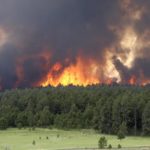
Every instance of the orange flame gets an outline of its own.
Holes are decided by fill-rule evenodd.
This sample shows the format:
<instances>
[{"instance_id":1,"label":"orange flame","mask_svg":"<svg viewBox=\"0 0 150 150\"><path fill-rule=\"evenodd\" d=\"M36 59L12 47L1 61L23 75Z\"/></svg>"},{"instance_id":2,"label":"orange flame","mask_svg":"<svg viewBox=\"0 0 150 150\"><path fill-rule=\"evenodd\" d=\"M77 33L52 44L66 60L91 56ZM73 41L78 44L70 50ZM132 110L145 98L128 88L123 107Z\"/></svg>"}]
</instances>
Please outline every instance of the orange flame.
<instances>
[{"instance_id":1,"label":"orange flame","mask_svg":"<svg viewBox=\"0 0 150 150\"><path fill-rule=\"evenodd\" d=\"M83 62L81 58L77 58L77 62L74 64L72 64L67 67L66 66L63 70L63 65L59 64L61 63L56 63L49 72L46 78L42 83L39 83L44 87L49 85L56 86L60 85L66 86L72 84L77 86L77 85L81 86L85 86L89 85L96 84L100 83L100 80L96 72L97 67L96 63L92 62L94 63L87 62L87 64L85 64L84 60ZM61 70L62 68L62 72ZM59 72L61 73L58 73Z\"/></svg>"},{"instance_id":2,"label":"orange flame","mask_svg":"<svg viewBox=\"0 0 150 150\"><path fill-rule=\"evenodd\" d=\"M130 78L129 83L129 84L134 85L137 83L137 80L135 75L134 75Z\"/></svg>"}]
</instances>

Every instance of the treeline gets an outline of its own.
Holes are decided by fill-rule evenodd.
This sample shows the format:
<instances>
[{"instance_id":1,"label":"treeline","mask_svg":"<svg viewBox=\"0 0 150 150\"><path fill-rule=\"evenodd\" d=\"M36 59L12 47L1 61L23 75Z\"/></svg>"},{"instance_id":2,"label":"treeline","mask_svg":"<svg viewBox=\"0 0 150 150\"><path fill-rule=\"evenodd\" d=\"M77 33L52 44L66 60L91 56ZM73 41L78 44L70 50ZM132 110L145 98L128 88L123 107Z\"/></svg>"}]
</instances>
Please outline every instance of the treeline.
<instances>
[{"instance_id":1,"label":"treeline","mask_svg":"<svg viewBox=\"0 0 150 150\"><path fill-rule=\"evenodd\" d=\"M69 129L72 128L93 128L103 133L113 134L117 133L121 124L125 124L128 132L128 134L137 134L150 135L150 87L130 86L117 85L111 86L103 85L99 86L77 87L72 86L64 87L61 86L56 88L52 87L43 88L23 89L7 90L0 93L0 129L5 129L9 127L53 127Z\"/></svg>"}]
</instances>

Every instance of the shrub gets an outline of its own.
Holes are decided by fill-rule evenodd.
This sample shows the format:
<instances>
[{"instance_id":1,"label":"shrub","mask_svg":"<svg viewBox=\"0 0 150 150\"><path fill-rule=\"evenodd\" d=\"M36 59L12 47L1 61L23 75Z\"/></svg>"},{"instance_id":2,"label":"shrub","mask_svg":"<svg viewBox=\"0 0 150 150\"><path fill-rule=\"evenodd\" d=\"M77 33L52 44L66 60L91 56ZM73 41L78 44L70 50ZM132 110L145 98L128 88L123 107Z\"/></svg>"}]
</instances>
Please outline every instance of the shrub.
<instances>
[{"instance_id":1,"label":"shrub","mask_svg":"<svg viewBox=\"0 0 150 150\"><path fill-rule=\"evenodd\" d=\"M112 149L112 145L110 143L108 146L108 149Z\"/></svg>"},{"instance_id":2,"label":"shrub","mask_svg":"<svg viewBox=\"0 0 150 150\"><path fill-rule=\"evenodd\" d=\"M36 145L36 143L34 139L32 143L34 145Z\"/></svg>"},{"instance_id":3,"label":"shrub","mask_svg":"<svg viewBox=\"0 0 150 150\"><path fill-rule=\"evenodd\" d=\"M18 129L22 129L22 123L18 123L17 126Z\"/></svg>"},{"instance_id":4,"label":"shrub","mask_svg":"<svg viewBox=\"0 0 150 150\"><path fill-rule=\"evenodd\" d=\"M101 149L105 148L107 145L107 139L103 136L102 138L101 136L98 142L98 147Z\"/></svg>"},{"instance_id":5,"label":"shrub","mask_svg":"<svg viewBox=\"0 0 150 150\"><path fill-rule=\"evenodd\" d=\"M118 149L121 149L122 147L119 143L118 145Z\"/></svg>"},{"instance_id":6,"label":"shrub","mask_svg":"<svg viewBox=\"0 0 150 150\"><path fill-rule=\"evenodd\" d=\"M57 134L57 138L61 137L59 136L61 135Z\"/></svg>"},{"instance_id":7,"label":"shrub","mask_svg":"<svg viewBox=\"0 0 150 150\"><path fill-rule=\"evenodd\" d=\"M47 135L46 139L48 140L49 138Z\"/></svg>"},{"instance_id":8,"label":"shrub","mask_svg":"<svg viewBox=\"0 0 150 150\"><path fill-rule=\"evenodd\" d=\"M125 138L125 136L123 132L121 131L119 131L117 135L119 140L121 140Z\"/></svg>"}]
</instances>

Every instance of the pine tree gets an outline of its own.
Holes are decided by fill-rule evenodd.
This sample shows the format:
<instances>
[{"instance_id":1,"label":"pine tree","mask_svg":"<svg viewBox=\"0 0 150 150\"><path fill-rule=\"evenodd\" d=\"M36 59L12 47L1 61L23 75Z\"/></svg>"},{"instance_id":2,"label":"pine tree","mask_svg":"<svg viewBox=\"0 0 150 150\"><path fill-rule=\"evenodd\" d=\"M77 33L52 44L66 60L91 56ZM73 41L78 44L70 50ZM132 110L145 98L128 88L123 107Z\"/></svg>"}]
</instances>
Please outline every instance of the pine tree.
<instances>
[{"instance_id":1,"label":"pine tree","mask_svg":"<svg viewBox=\"0 0 150 150\"><path fill-rule=\"evenodd\" d=\"M104 149L107 145L107 139L103 136L104 137L100 137L98 144L98 146L100 149Z\"/></svg>"},{"instance_id":2,"label":"pine tree","mask_svg":"<svg viewBox=\"0 0 150 150\"><path fill-rule=\"evenodd\" d=\"M4 130L7 129L8 125L7 120L3 117L1 117L0 120L0 130Z\"/></svg>"},{"instance_id":3,"label":"pine tree","mask_svg":"<svg viewBox=\"0 0 150 150\"><path fill-rule=\"evenodd\" d=\"M143 134L146 135L150 135L150 102L148 102L148 103L145 107L143 114Z\"/></svg>"},{"instance_id":4,"label":"pine tree","mask_svg":"<svg viewBox=\"0 0 150 150\"><path fill-rule=\"evenodd\" d=\"M127 130L126 123L124 122L120 125L119 130L117 136L119 137L117 138L121 140L124 139L127 133Z\"/></svg>"}]
</instances>

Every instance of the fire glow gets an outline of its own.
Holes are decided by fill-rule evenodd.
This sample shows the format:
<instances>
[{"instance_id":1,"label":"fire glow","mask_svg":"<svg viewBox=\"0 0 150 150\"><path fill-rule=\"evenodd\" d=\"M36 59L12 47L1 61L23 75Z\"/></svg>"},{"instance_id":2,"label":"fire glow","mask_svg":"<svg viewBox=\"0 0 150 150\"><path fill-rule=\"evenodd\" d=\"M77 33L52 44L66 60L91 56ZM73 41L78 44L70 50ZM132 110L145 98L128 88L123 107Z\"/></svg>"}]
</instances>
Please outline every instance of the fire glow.
<instances>
[{"instance_id":1,"label":"fire glow","mask_svg":"<svg viewBox=\"0 0 150 150\"><path fill-rule=\"evenodd\" d=\"M95 84L97 84L101 82L98 76L96 70L97 72L97 66L96 64L87 62L87 63L82 62L82 60L81 58L77 58L77 60L75 64L71 64L65 68L63 70L63 65L59 63L56 63L49 72L45 79L40 84L45 87L46 86L50 85L55 86L62 85L66 86L72 84L72 85L85 86Z\"/></svg>"}]
</instances>

